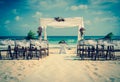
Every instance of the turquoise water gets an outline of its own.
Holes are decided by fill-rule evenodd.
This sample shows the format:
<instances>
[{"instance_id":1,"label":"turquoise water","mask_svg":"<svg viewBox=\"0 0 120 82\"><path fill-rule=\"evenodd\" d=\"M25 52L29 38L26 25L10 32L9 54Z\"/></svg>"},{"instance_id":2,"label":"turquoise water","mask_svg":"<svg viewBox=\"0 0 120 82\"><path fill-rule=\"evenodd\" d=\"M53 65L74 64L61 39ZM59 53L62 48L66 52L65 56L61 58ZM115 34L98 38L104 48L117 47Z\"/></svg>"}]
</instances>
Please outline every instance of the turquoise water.
<instances>
[{"instance_id":1,"label":"turquoise water","mask_svg":"<svg viewBox=\"0 0 120 82\"><path fill-rule=\"evenodd\" d=\"M76 36L48 36L48 39L49 43L53 44L57 44L59 41L64 40L67 42L65 43L72 44L76 44L77 42L78 37ZM94 40L101 39L105 36L85 36L84 39L87 40ZM111 39L116 40L120 40L120 36L115 36Z\"/></svg>"},{"instance_id":2,"label":"turquoise water","mask_svg":"<svg viewBox=\"0 0 120 82\"><path fill-rule=\"evenodd\" d=\"M77 36L48 36L48 39L49 43L53 44L57 44L60 43L58 42L62 40L66 41L67 44L76 44L77 42Z\"/></svg>"},{"instance_id":3,"label":"turquoise water","mask_svg":"<svg viewBox=\"0 0 120 82\"><path fill-rule=\"evenodd\" d=\"M47 38L50 44L58 44L59 41L64 40L65 40L67 44L76 44L77 42L77 36L48 36ZM24 40L25 38L25 36L0 36L0 40L10 39L11 40ZM105 36L85 36L84 38L87 40L91 40L92 38L92 40L96 39L100 39L104 37ZM113 36L113 40L120 40L120 36ZM43 38L44 38L44 37L43 36Z\"/></svg>"},{"instance_id":4,"label":"turquoise water","mask_svg":"<svg viewBox=\"0 0 120 82\"><path fill-rule=\"evenodd\" d=\"M8 45L14 46L15 45L15 41L18 45L22 46L24 46L28 47L30 43L30 40L26 40L25 37L26 36L3 36L1 37L0 35L0 49L5 49L9 46ZM49 47L53 48L57 48L61 46L57 44L60 42L58 41L64 40L68 45L66 46L71 47L76 47L77 43L77 36L48 36L47 38L49 43ZM116 48L116 49L120 49L120 36L114 36L112 40L111 41L105 40L100 41L102 40L99 41L102 42L101 44L109 45L107 44L111 43L109 44L114 44ZM84 39L85 39L85 43L87 44L91 44L92 45L96 44L97 41L95 40L103 38L105 36L85 36ZM33 44L38 45L39 41L38 39L34 40L33 39Z\"/></svg>"}]
</instances>

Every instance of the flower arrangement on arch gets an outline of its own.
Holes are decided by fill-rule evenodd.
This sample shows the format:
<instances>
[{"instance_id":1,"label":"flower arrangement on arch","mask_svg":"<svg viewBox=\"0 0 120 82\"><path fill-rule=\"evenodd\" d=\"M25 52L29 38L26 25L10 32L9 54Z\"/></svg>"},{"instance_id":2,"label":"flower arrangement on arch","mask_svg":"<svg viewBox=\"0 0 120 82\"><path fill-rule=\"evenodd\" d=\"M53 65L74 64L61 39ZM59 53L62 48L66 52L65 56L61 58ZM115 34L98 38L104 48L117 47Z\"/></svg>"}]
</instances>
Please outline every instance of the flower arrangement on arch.
<instances>
[{"instance_id":1,"label":"flower arrangement on arch","mask_svg":"<svg viewBox=\"0 0 120 82\"><path fill-rule=\"evenodd\" d=\"M37 31L39 38L41 36L42 32L42 27L40 27L42 26L38 27L38 31Z\"/></svg>"},{"instance_id":2,"label":"flower arrangement on arch","mask_svg":"<svg viewBox=\"0 0 120 82\"><path fill-rule=\"evenodd\" d=\"M66 21L61 17L54 17L54 21L55 20L59 22L61 22Z\"/></svg>"},{"instance_id":3,"label":"flower arrangement on arch","mask_svg":"<svg viewBox=\"0 0 120 82\"><path fill-rule=\"evenodd\" d=\"M83 36L85 29L86 28L81 27L79 31L80 31L81 36Z\"/></svg>"}]
</instances>

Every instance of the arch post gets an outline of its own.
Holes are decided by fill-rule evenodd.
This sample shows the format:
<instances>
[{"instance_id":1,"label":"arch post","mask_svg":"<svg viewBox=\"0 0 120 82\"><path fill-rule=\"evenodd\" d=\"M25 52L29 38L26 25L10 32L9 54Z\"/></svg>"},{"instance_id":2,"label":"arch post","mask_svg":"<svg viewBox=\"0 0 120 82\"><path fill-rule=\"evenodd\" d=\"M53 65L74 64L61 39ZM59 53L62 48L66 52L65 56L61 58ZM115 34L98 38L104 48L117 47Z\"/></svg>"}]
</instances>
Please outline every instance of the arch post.
<instances>
[{"instance_id":1,"label":"arch post","mask_svg":"<svg viewBox=\"0 0 120 82\"><path fill-rule=\"evenodd\" d=\"M84 25L83 16L82 19L81 27L84 28ZM83 35L82 34L81 39L84 39L84 32Z\"/></svg>"},{"instance_id":2,"label":"arch post","mask_svg":"<svg viewBox=\"0 0 120 82\"><path fill-rule=\"evenodd\" d=\"M46 26L44 26L44 40L47 40L47 37Z\"/></svg>"},{"instance_id":3,"label":"arch post","mask_svg":"<svg viewBox=\"0 0 120 82\"><path fill-rule=\"evenodd\" d=\"M78 41L81 40L80 32L79 29L80 31L80 26L78 26Z\"/></svg>"},{"instance_id":4,"label":"arch post","mask_svg":"<svg viewBox=\"0 0 120 82\"><path fill-rule=\"evenodd\" d=\"M78 41L79 41L83 39L84 39L84 33L81 37L80 30L81 28L85 28L84 27L83 17L81 17L81 25L78 26Z\"/></svg>"}]
</instances>

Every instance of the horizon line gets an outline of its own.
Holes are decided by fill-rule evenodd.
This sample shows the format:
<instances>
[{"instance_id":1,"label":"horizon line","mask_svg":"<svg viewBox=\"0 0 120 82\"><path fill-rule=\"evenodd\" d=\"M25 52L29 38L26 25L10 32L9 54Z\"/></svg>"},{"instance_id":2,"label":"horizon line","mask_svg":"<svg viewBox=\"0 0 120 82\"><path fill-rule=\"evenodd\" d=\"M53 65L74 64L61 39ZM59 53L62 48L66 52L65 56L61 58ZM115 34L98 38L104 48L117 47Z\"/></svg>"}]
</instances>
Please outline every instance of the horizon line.
<instances>
[{"instance_id":1,"label":"horizon line","mask_svg":"<svg viewBox=\"0 0 120 82\"><path fill-rule=\"evenodd\" d=\"M88 36L105 36L105 35L88 35ZM5 35L5 36L0 36L0 37L9 37ZM26 37L22 35L22 36L18 36L18 37ZM50 36L56 36L56 35L50 35ZM17 37L17 36L11 36L11 37ZM57 35L57 36L62 36L62 35ZM115 35L115 36L120 36L120 35ZM69 36L72 36L72 35L69 35ZM68 36L68 35L65 35ZM44 36L41 36L44 37ZM27 36L26 36L27 37ZM37 36L36 37L37 37ZM85 36L84 37L85 37Z\"/></svg>"}]
</instances>

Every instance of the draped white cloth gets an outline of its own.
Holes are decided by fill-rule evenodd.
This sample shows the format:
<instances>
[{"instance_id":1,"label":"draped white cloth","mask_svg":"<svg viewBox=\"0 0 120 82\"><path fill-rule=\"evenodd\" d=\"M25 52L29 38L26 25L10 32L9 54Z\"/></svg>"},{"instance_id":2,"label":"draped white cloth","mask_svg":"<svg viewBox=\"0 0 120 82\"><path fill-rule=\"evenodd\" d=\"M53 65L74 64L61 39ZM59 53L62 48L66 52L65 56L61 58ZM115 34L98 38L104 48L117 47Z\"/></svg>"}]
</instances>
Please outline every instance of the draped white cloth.
<instances>
[{"instance_id":1,"label":"draped white cloth","mask_svg":"<svg viewBox=\"0 0 120 82\"><path fill-rule=\"evenodd\" d=\"M84 27L83 24L83 18L81 17L76 17L72 18L64 18L64 21L60 21L60 22L57 21L53 18L41 18L40 21L40 26L50 26L58 28L59 27L63 27L61 28L68 27L73 27L77 26Z\"/></svg>"},{"instance_id":2,"label":"draped white cloth","mask_svg":"<svg viewBox=\"0 0 120 82\"><path fill-rule=\"evenodd\" d=\"M60 44L60 49L59 54L66 54L66 44Z\"/></svg>"},{"instance_id":3,"label":"draped white cloth","mask_svg":"<svg viewBox=\"0 0 120 82\"><path fill-rule=\"evenodd\" d=\"M40 27L41 25L43 29L44 27L44 40L47 40L47 36L46 29L48 26L53 26L51 27L59 28L72 27L78 27L78 40L84 39L83 38L83 36L80 36L80 34L79 30L82 26L83 29L84 27L83 17L73 17L71 18L61 18L65 21L58 21L53 18L40 18Z\"/></svg>"}]
</instances>

